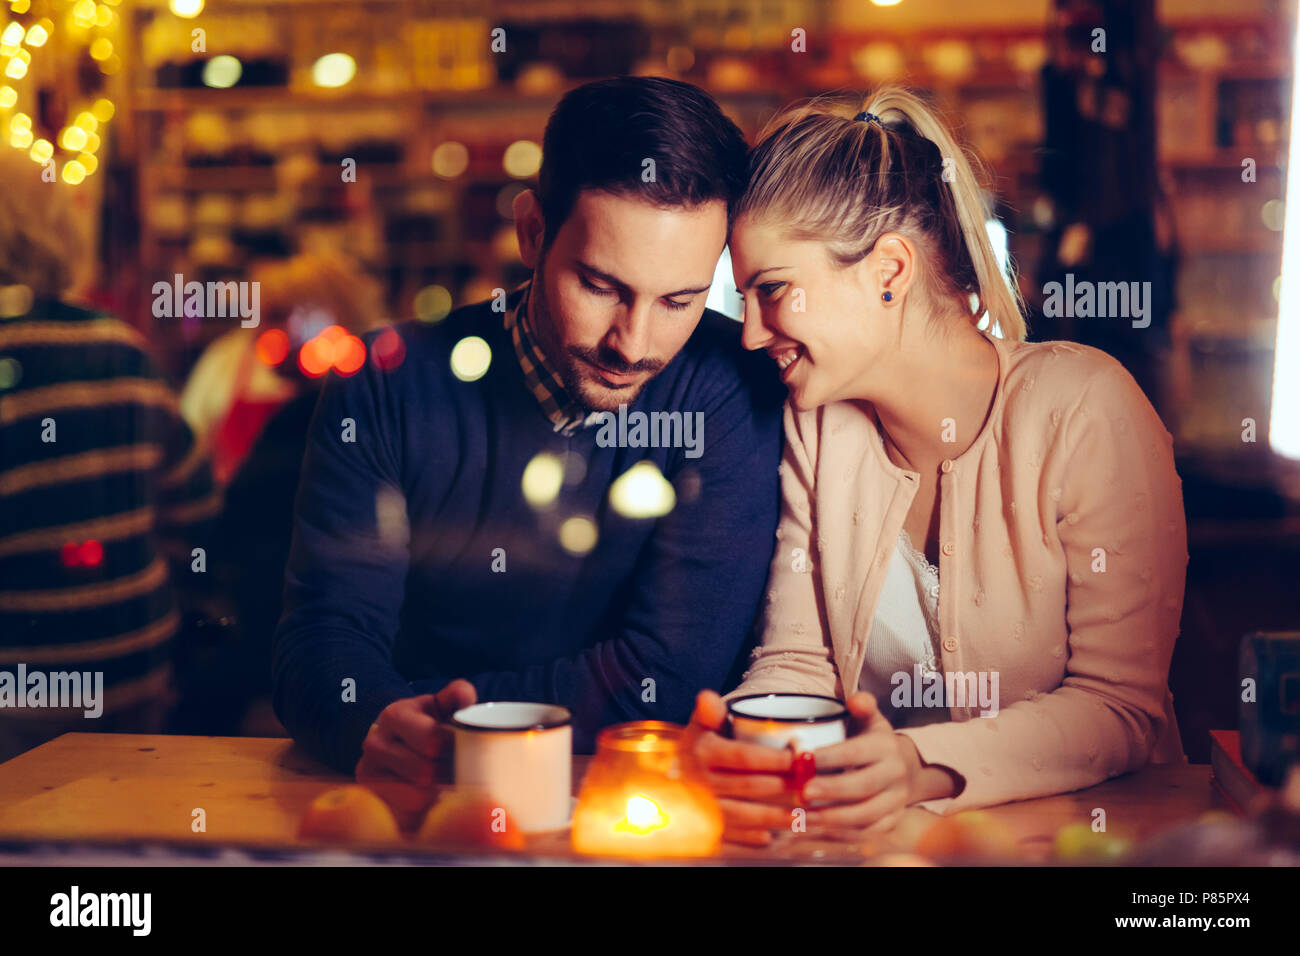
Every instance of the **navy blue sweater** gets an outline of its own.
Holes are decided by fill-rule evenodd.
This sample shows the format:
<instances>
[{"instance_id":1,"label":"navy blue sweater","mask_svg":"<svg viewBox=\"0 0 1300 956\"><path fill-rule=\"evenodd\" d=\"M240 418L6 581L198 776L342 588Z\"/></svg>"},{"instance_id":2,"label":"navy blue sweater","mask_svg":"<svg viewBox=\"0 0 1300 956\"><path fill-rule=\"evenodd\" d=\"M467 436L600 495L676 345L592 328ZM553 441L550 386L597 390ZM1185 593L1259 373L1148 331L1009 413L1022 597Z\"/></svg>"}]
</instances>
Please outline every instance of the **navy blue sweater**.
<instances>
[{"instance_id":1,"label":"navy blue sweater","mask_svg":"<svg viewBox=\"0 0 1300 956\"><path fill-rule=\"evenodd\" d=\"M276 714L301 745L342 772L353 771L367 730L382 709L399 698L436 691L458 676L472 681L480 699L554 702L572 710L575 751L591 752L600 727L636 718L687 722L697 691L723 687L742 665L771 557L778 517L782 387L770 359L741 350L738 324L708 310L680 353L646 386L628 411L704 413L702 455L687 457L688 448L600 447L597 426L559 435L527 387L500 314L483 303L457 309L439 324L401 323L406 358L395 370L383 371L370 361L352 377L329 376L313 417L296 501L295 528L272 664ZM658 519L627 518L609 505L613 480L644 459L654 463L675 488L676 506ZM521 476L534 455L576 453L585 462L550 507L535 510L522 495ZM486 339L493 359L485 376L463 383L450 372L451 349L470 334ZM557 531L566 518L590 517L599 533L594 548L579 557L562 548Z\"/></svg>"}]
</instances>

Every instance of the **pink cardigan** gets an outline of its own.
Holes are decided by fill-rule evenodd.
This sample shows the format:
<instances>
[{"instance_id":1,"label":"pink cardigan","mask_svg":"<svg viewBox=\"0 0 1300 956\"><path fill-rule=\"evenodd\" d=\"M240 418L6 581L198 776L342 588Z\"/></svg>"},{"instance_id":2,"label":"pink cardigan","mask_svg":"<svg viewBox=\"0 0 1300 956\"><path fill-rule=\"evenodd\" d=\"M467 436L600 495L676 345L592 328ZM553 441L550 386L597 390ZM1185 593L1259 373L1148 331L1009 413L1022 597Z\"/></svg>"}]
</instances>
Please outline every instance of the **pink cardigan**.
<instances>
[{"instance_id":1,"label":"pink cardigan","mask_svg":"<svg viewBox=\"0 0 1300 956\"><path fill-rule=\"evenodd\" d=\"M1185 761L1166 679L1179 626L1188 553L1180 481L1174 468L1171 437L1133 378L1118 362L1099 349L1067 342L1013 343L986 334L999 353L999 380L988 421L968 450L943 464L940 477L940 640L944 672L998 672L999 713L981 718L978 705L949 707L950 720L899 731L910 736L924 762L947 765L965 777L965 787L957 796L922 802L924 808L943 813L1080 789L1153 762ZM784 498L763 619L763 640L741 686L730 694L800 692L844 696L857 690L873 616L890 559L920 476L889 461L869 403L838 402L807 412L785 411L786 444L781 472Z\"/></svg>"}]
</instances>

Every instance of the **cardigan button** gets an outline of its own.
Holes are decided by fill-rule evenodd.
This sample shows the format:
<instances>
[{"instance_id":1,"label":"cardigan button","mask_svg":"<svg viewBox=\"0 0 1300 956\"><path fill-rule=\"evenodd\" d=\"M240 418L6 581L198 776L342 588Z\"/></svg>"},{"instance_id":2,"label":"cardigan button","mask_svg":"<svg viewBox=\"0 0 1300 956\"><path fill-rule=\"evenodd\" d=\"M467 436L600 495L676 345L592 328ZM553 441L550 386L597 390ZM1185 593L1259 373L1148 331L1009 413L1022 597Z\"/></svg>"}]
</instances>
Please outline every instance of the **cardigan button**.
<instances>
[{"instance_id":1,"label":"cardigan button","mask_svg":"<svg viewBox=\"0 0 1300 956\"><path fill-rule=\"evenodd\" d=\"M953 462L949 459L945 459L941 464L941 469L943 473L950 473L953 469Z\"/></svg>"},{"instance_id":2,"label":"cardigan button","mask_svg":"<svg viewBox=\"0 0 1300 956\"><path fill-rule=\"evenodd\" d=\"M952 556L956 550L954 546L950 541L943 544L941 549L943 554L947 556Z\"/></svg>"},{"instance_id":3,"label":"cardigan button","mask_svg":"<svg viewBox=\"0 0 1300 956\"><path fill-rule=\"evenodd\" d=\"M944 639L943 644L943 649L951 653L957 651L957 642L955 638L949 637Z\"/></svg>"}]
</instances>

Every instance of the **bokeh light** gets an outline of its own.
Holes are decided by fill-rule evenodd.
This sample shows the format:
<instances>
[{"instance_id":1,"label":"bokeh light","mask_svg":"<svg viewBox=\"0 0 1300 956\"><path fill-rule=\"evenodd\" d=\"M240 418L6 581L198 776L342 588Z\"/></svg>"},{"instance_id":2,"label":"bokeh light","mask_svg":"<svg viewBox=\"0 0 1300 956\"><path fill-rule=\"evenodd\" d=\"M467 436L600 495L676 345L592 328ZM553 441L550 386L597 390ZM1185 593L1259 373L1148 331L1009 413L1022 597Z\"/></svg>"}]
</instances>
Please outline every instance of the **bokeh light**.
<instances>
[{"instance_id":1,"label":"bokeh light","mask_svg":"<svg viewBox=\"0 0 1300 956\"><path fill-rule=\"evenodd\" d=\"M271 367L279 366L288 356L290 349L290 341L286 332L280 329L269 329L259 335L256 344L256 351L259 358L263 363Z\"/></svg>"},{"instance_id":2,"label":"bokeh light","mask_svg":"<svg viewBox=\"0 0 1300 956\"><path fill-rule=\"evenodd\" d=\"M356 64L353 58L345 53L331 53L320 57L312 66L312 78L315 85L326 88L338 88L346 85L354 78L356 71Z\"/></svg>"},{"instance_id":3,"label":"bokeh light","mask_svg":"<svg viewBox=\"0 0 1300 956\"><path fill-rule=\"evenodd\" d=\"M635 465L617 479L611 486L609 495L611 505L616 512L630 518L656 518L671 512L676 503L676 492L655 464L643 460Z\"/></svg>"},{"instance_id":4,"label":"bokeh light","mask_svg":"<svg viewBox=\"0 0 1300 956\"><path fill-rule=\"evenodd\" d=\"M424 322L437 322L444 318L450 312L452 304L452 297L450 291L443 286L437 284L433 284L420 289L414 297L413 306L415 317Z\"/></svg>"},{"instance_id":5,"label":"bokeh light","mask_svg":"<svg viewBox=\"0 0 1300 956\"><path fill-rule=\"evenodd\" d=\"M527 140L520 140L510 144L504 152L502 165L506 173L510 176L517 179L526 179L537 174L541 164L542 154L541 148L537 143Z\"/></svg>"},{"instance_id":6,"label":"bokeh light","mask_svg":"<svg viewBox=\"0 0 1300 956\"><path fill-rule=\"evenodd\" d=\"M597 527L591 519L583 516L576 516L568 519L560 526L558 535L561 546L569 553L578 556L587 554L594 548L598 540L598 532Z\"/></svg>"},{"instance_id":7,"label":"bokeh light","mask_svg":"<svg viewBox=\"0 0 1300 956\"><path fill-rule=\"evenodd\" d=\"M196 17L201 13L204 8L204 0L169 0L168 7L173 14L179 17L188 19Z\"/></svg>"},{"instance_id":8,"label":"bokeh light","mask_svg":"<svg viewBox=\"0 0 1300 956\"><path fill-rule=\"evenodd\" d=\"M554 503L558 497L564 481L564 464L561 458L553 453L542 452L532 458L524 470L521 483L525 500L535 508L544 508Z\"/></svg>"},{"instance_id":9,"label":"bokeh light","mask_svg":"<svg viewBox=\"0 0 1300 956\"><path fill-rule=\"evenodd\" d=\"M454 141L448 141L440 144L434 149L431 162L434 173L439 176L446 179L453 179L460 176L466 171L469 161L469 152L464 144Z\"/></svg>"},{"instance_id":10,"label":"bokeh light","mask_svg":"<svg viewBox=\"0 0 1300 956\"><path fill-rule=\"evenodd\" d=\"M477 381L485 375L491 363L491 348L485 340L477 336L469 336L460 340L453 348L450 358L450 364L454 375L463 382Z\"/></svg>"},{"instance_id":11,"label":"bokeh light","mask_svg":"<svg viewBox=\"0 0 1300 956\"><path fill-rule=\"evenodd\" d=\"M204 66L202 76L203 83L210 88L219 89L226 89L234 86L242 76L242 64L236 57L228 55L219 55L209 60Z\"/></svg>"}]
</instances>

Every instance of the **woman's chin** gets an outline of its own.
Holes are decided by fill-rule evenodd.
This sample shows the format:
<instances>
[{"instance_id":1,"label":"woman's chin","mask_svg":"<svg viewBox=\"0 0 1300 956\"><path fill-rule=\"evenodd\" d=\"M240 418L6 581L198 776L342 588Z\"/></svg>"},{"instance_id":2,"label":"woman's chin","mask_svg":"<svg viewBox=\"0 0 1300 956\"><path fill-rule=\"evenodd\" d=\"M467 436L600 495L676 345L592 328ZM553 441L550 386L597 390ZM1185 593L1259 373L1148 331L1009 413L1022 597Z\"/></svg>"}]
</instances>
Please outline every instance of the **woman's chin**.
<instances>
[{"instance_id":1,"label":"woman's chin","mask_svg":"<svg viewBox=\"0 0 1300 956\"><path fill-rule=\"evenodd\" d=\"M819 397L812 391L804 387L789 386L787 400L796 411L803 412L811 411L823 404Z\"/></svg>"}]
</instances>

